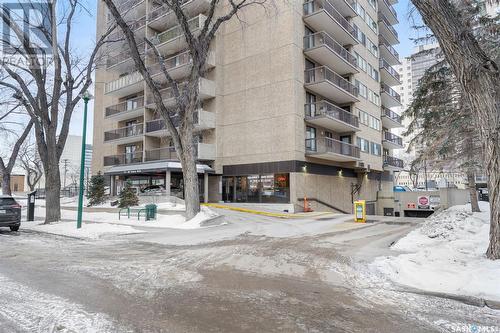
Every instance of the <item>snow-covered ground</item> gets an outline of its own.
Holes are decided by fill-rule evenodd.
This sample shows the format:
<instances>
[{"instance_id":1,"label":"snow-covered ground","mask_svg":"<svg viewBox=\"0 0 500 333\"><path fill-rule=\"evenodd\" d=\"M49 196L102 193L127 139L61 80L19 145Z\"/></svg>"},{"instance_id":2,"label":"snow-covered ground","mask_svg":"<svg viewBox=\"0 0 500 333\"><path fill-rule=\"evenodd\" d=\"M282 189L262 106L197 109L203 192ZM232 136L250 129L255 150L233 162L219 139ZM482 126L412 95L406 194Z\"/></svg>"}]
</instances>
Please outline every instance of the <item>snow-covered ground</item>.
<instances>
[{"instance_id":1,"label":"snow-covered ground","mask_svg":"<svg viewBox=\"0 0 500 333\"><path fill-rule=\"evenodd\" d=\"M129 332L133 331L123 327L116 327L112 319L107 314L89 312L82 305L74 303L66 299L38 291L27 286L0 275L0 326L0 332L85 332L89 333L106 332Z\"/></svg>"},{"instance_id":2,"label":"snow-covered ground","mask_svg":"<svg viewBox=\"0 0 500 333\"><path fill-rule=\"evenodd\" d=\"M105 235L122 235L129 234L142 233L145 231L138 230L130 226L111 224L107 223L91 224L86 223L82 225L82 228L78 229L76 227L76 222L64 222L60 223L56 223L47 225L34 223L23 224L23 228L31 230L66 236L90 239L98 239Z\"/></svg>"},{"instance_id":3,"label":"snow-covered ground","mask_svg":"<svg viewBox=\"0 0 500 333\"><path fill-rule=\"evenodd\" d=\"M119 226L119 225L126 226L146 227L157 228L191 229L202 228L204 222L218 216L218 214L206 207L202 207L200 212L192 219L187 221L183 215L179 214L166 215L158 214L156 220L144 221L144 213L139 221L137 218L137 212L135 213L131 212L130 219L123 215L119 220L118 213L98 212L84 212L83 217L84 221L100 223L99 225L93 226L97 231L103 224ZM61 209L61 218L64 219L76 220L77 215L77 211L73 210L69 210ZM43 216L45 212L45 208L41 207L36 207L36 216Z\"/></svg>"},{"instance_id":4,"label":"snow-covered ground","mask_svg":"<svg viewBox=\"0 0 500 333\"><path fill-rule=\"evenodd\" d=\"M371 264L373 268L383 273L396 283L429 291L471 296L500 301L500 261L489 261L485 256L489 238L489 204L485 202L480 202L481 213L471 213L470 205L455 206L431 216L421 227L413 231L396 243L391 249L403 253L398 255L378 258Z\"/></svg>"}]
</instances>

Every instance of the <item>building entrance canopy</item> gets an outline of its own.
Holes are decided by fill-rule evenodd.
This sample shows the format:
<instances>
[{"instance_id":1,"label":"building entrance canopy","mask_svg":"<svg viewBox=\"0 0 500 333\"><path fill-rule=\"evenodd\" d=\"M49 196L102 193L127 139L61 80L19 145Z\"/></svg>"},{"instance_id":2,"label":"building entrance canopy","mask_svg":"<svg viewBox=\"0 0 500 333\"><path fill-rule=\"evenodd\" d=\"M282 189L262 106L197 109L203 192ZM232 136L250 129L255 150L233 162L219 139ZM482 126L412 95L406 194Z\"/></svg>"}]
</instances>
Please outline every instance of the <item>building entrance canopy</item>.
<instances>
[{"instance_id":1,"label":"building entrance canopy","mask_svg":"<svg viewBox=\"0 0 500 333\"><path fill-rule=\"evenodd\" d=\"M106 175L113 175L136 174L140 174L152 172L180 171L182 171L182 167L180 162L162 161L164 162L140 163L142 164L128 165L114 166L110 168L103 173ZM210 166L203 164L196 164L197 172L201 174L206 173L214 173L214 170Z\"/></svg>"}]
</instances>

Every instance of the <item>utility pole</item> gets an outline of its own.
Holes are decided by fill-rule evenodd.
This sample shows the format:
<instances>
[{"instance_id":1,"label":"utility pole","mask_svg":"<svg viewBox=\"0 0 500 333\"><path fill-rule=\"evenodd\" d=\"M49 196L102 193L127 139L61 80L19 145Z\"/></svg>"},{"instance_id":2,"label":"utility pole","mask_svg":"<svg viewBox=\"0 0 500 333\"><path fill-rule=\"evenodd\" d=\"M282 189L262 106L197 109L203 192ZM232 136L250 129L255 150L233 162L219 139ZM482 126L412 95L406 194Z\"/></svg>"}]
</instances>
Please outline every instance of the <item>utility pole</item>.
<instances>
[{"instance_id":1,"label":"utility pole","mask_svg":"<svg viewBox=\"0 0 500 333\"><path fill-rule=\"evenodd\" d=\"M64 159L63 161L64 165L64 173L63 184L63 188L66 188L66 179L68 163L69 160L68 159Z\"/></svg>"}]
</instances>

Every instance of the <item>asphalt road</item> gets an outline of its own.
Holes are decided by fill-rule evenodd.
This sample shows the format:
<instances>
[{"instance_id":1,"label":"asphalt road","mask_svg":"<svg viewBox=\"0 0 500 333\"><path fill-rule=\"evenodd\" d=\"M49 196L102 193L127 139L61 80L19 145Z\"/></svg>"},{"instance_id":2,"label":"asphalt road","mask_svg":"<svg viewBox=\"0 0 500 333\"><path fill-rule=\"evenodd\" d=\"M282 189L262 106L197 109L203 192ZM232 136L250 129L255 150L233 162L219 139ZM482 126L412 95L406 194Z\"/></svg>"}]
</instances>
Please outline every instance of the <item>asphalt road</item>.
<instances>
[{"instance_id":1,"label":"asphalt road","mask_svg":"<svg viewBox=\"0 0 500 333\"><path fill-rule=\"evenodd\" d=\"M94 241L87 241L25 231L11 233L6 230L0 230L0 332L291 332L472 332L478 327L486 332L500 332L499 312L467 305L454 301L409 293L373 273L367 265L376 256L389 254L388 246L415 227L411 224L390 224L380 223L363 226L346 223L345 217L339 216L313 220L280 220L237 213L230 213L224 226L195 230L156 229L149 233Z\"/></svg>"}]
</instances>

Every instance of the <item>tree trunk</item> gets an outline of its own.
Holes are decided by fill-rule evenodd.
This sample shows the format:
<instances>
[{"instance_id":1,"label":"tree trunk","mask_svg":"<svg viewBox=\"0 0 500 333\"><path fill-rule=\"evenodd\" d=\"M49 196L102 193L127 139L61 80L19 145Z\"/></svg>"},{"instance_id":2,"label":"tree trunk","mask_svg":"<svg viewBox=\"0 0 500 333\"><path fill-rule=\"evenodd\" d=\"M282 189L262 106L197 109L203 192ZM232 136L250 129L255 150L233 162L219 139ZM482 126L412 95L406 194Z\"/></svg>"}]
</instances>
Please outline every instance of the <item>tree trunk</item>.
<instances>
[{"instance_id":1,"label":"tree trunk","mask_svg":"<svg viewBox=\"0 0 500 333\"><path fill-rule=\"evenodd\" d=\"M11 177L10 172L6 171L5 170L2 174L2 189L3 195L9 195L9 197L12 193L11 192Z\"/></svg>"},{"instance_id":2,"label":"tree trunk","mask_svg":"<svg viewBox=\"0 0 500 333\"><path fill-rule=\"evenodd\" d=\"M60 192L61 186L59 166L55 165L57 166L50 168L45 172L45 180L46 202L46 213L45 224L59 221L61 217L60 206Z\"/></svg>"},{"instance_id":3,"label":"tree trunk","mask_svg":"<svg viewBox=\"0 0 500 333\"><path fill-rule=\"evenodd\" d=\"M478 197L476 187L475 176L475 172L472 170L468 170L467 173L468 184L468 188L470 195L470 197L472 212L480 212L480 210L478 202Z\"/></svg>"},{"instance_id":4,"label":"tree trunk","mask_svg":"<svg viewBox=\"0 0 500 333\"><path fill-rule=\"evenodd\" d=\"M185 200L186 210L186 220L193 219L200 210L199 186L198 181L198 175L196 167L197 149L196 145L193 141L192 135L188 134L181 137L181 140L184 151L184 153L180 155L183 171Z\"/></svg>"},{"instance_id":5,"label":"tree trunk","mask_svg":"<svg viewBox=\"0 0 500 333\"><path fill-rule=\"evenodd\" d=\"M447 61L451 66L466 100L470 106L480 131L480 137L483 144L483 157L488 177L488 184L490 203L490 243L486 254L489 259L500 259L500 164L500 114L499 110L500 76L498 66L481 48L474 36L471 25L467 24L460 13L449 0L411 0L420 13L424 22L433 32L439 43Z\"/></svg>"}]
</instances>

